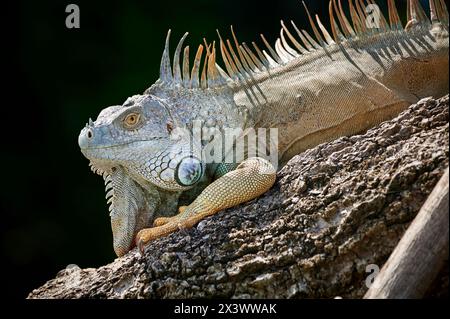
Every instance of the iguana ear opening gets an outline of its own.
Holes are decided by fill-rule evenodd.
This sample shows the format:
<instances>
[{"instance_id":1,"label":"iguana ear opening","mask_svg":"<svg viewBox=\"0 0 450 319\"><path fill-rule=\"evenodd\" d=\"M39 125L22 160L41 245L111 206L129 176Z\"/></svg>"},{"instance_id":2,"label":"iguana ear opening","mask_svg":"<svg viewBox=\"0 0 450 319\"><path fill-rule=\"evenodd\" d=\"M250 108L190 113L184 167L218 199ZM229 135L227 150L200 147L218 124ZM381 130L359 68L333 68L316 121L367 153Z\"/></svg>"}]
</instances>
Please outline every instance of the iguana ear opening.
<instances>
[{"instance_id":1,"label":"iguana ear opening","mask_svg":"<svg viewBox=\"0 0 450 319\"><path fill-rule=\"evenodd\" d=\"M166 127L169 134L171 134L172 130L173 132L174 126L174 125L172 121L168 121L166 124Z\"/></svg>"},{"instance_id":2,"label":"iguana ear opening","mask_svg":"<svg viewBox=\"0 0 450 319\"><path fill-rule=\"evenodd\" d=\"M186 187L192 186L198 182L202 177L204 173L204 165L201 160L192 155L182 159L178 164L175 170L175 181L180 185Z\"/></svg>"}]
</instances>

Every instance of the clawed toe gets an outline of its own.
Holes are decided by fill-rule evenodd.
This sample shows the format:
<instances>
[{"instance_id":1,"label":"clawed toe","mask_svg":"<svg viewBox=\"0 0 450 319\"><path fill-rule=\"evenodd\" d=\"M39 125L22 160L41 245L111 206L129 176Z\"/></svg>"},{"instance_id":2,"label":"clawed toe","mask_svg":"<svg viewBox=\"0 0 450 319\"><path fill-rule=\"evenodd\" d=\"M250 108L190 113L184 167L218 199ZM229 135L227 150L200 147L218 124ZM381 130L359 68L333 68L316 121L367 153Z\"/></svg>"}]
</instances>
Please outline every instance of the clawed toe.
<instances>
[{"instance_id":1,"label":"clawed toe","mask_svg":"<svg viewBox=\"0 0 450 319\"><path fill-rule=\"evenodd\" d=\"M141 256L144 256L145 250L145 244L142 240L138 239L137 242L136 246L137 246Z\"/></svg>"},{"instance_id":2,"label":"clawed toe","mask_svg":"<svg viewBox=\"0 0 450 319\"><path fill-rule=\"evenodd\" d=\"M180 206L178 209L179 213L181 214L185 211L188 206Z\"/></svg>"},{"instance_id":3,"label":"clawed toe","mask_svg":"<svg viewBox=\"0 0 450 319\"><path fill-rule=\"evenodd\" d=\"M145 246L147 242L143 237L144 237L141 230L136 236L136 241L135 239L136 245L142 257L144 255L145 251Z\"/></svg>"},{"instance_id":4,"label":"clawed toe","mask_svg":"<svg viewBox=\"0 0 450 319\"><path fill-rule=\"evenodd\" d=\"M169 217L159 217L154 220L153 225L154 227L158 227L168 223L169 222L171 218Z\"/></svg>"}]
</instances>

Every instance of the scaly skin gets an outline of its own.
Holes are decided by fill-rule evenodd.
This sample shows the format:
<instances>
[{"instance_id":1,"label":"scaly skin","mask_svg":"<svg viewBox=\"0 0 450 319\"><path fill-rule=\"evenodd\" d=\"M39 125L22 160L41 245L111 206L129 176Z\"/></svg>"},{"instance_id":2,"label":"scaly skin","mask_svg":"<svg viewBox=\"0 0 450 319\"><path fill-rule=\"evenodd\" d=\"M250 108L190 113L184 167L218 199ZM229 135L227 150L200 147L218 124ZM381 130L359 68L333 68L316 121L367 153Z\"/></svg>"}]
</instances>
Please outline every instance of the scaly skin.
<instances>
[{"instance_id":1,"label":"scaly skin","mask_svg":"<svg viewBox=\"0 0 450 319\"><path fill-rule=\"evenodd\" d=\"M275 182L276 172L271 163L264 159L255 157L257 158L250 158L243 162L234 170L226 174L206 187L200 195L188 206L181 206L178 215L169 218L163 217L157 218L154 222L154 228L149 228L141 230L136 237L137 241L137 245L142 252L144 244L161 236L165 236L179 229L190 228L204 218L224 209L232 207L257 197L269 190ZM228 190L239 190L231 192Z\"/></svg>"},{"instance_id":2,"label":"scaly skin","mask_svg":"<svg viewBox=\"0 0 450 319\"><path fill-rule=\"evenodd\" d=\"M216 64L216 44L208 46L203 70L199 76L200 59L203 55L203 46L199 46L191 72L189 67L188 48L184 49L182 67L179 62L185 35L176 48L172 70L169 55L169 34L161 63L160 79L142 94L131 97L121 106L113 106L103 110L95 122L90 121L80 133L79 142L83 154L90 160L94 170L106 179L116 255L121 256L132 248L135 241L142 250L148 241L167 235L180 228L191 227L203 218L256 197L268 190L275 183L276 163L259 157L246 159L242 162L227 162L224 155L236 150L233 144L224 149L216 163L212 163L209 151L211 130L222 133L228 128L242 129L248 135L249 129L266 128L278 128L278 159L282 164L299 152L323 142L364 131L382 121L392 118L407 106L426 96L441 96L448 92L448 14L443 0L431 0L431 21L426 17L417 0L409 0L408 22L406 28L401 27L393 1L389 1L389 25L382 16L379 29L367 29L363 11L350 7L353 25L347 22L336 1L332 0L329 7L333 21L332 36L321 25L320 21L311 23L315 36L315 40L308 34L290 30L283 24L283 31L274 48L268 47L268 54L239 43L233 33L234 46L220 38L218 48L224 62L225 71ZM178 204L190 204L181 208L176 216ZM198 121L201 125L200 134L195 128Z\"/></svg>"}]
</instances>

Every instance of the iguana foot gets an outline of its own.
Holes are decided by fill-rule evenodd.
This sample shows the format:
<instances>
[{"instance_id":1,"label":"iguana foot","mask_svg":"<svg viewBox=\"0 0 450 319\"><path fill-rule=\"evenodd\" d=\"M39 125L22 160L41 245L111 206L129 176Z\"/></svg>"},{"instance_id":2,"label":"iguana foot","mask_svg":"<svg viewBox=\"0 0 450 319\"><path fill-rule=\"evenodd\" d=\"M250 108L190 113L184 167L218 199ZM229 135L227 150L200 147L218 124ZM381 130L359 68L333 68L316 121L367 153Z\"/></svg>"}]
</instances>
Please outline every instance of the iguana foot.
<instances>
[{"instance_id":1,"label":"iguana foot","mask_svg":"<svg viewBox=\"0 0 450 319\"><path fill-rule=\"evenodd\" d=\"M276 176L276 171L270 162L261 158L251 158L244 161L234 170L227 173L206 187L200 195L188 206L179 208L179 214L172 217L162 217L155 220L154 225L158 227L141 229L136 236L136 245L143 254L145 245L150 241L167 235L180 229L186 229L193 226L204 218L224 209L246 202L263 194L274 184Z\"/></svg>"},{"instance_id":2,"label":"iguana foot","mask_svg":"<svg viewBox=\"0 0 450 319\"><path fill-rule=\"evenodd\" d=\"M178 225L173 222L169 222L163 225L151 228L147 228L140 230L136 236L136 245L141 253L142 254L144 253L144 249L146 244L151 241L157 238L166 236L169 234L178 230Z\"/></svg>"},{"instance_id":3,"label":"iguana foot","mask_svg":"<svg viewBox=\"0 0 450 319\"><path fill-rule=\"evenodd\" d=\"M166 217L160 217L155 219L153 223L153 227L158 227L163 225L166 224L172 220L173 220L179 215L174 215L176 216ZM179 214L182 214L186 208L188 206L181 206L178 208Z\"/></svg>"},{"instance_id":4,"label":"iguana foot","mask_svg":"<svg viewBox=\"0 0 450 319\"><path fill-rule=\"evenodd\" d=\"M144 252L145 245L149 242L160 237L164 237L171 233L181 229L187 229L192 227L206 216L214 214L216 212L211 210L205 211L199 211L199 207L190 205L188 206L183 206L179 207L179 214L172 217L162 217L155 219L154 224L155 227L142 229L136 236L136 244L142 255Z\"/></svg>"}]
</instances>

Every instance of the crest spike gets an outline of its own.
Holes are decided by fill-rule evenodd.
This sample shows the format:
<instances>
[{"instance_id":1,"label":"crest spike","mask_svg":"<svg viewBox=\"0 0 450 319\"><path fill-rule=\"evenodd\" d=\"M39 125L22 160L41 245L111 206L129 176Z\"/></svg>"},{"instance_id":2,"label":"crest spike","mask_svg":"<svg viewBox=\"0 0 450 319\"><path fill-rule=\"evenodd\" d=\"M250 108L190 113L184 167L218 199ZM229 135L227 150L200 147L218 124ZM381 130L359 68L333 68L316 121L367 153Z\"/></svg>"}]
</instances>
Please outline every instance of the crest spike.
<instances>
[{"instance_id":1,"label":"crest spike","mask_svg":"<svg viewBox=\"0 0 450 319\"><path fill-rule=\"evenodd\" d=\"M233 74L233 76L235 75L237 76L239 71L230 54L224 42L222 43L223 51L225 54L227 60L232 70ZM227 41L228 43L228 40Z\"/></svg>"},{"instance_id":2,"label":"crest spike","mask_svg":"<svg viewBox=\"0 0 450 319\"><path fill-rule=\"evenodd\" d=\"M210 49L209 51L210 46L210 44L209 46L206 40L206 38L203 38L203 40L206 50L206 56L208 57L210 54Z\"/></svg>"},{"instance_id":3,"label":"crest spike","mask_svg":"<svg viewBox=\"0 0 450 319\"><path fill-rule=\"evenodd\" d=\"M232 57L240 73L244 74L245 70L242 65L234 51L232 46L229 40L227 39L226 41Z\"/></svg>"},{"instance_id":4,"label":"crest spike","mask_svg":"<svg viewBox=\"0 0 450 319\"><path fill-rule=\"evenodd\" d=\"M436 10L436 7L435 0L430 0L429 2L430 10L430 14L431 22L437 22L439 20L438 17Z\"/></svg>"},{"instance_id":5,"label":"crest spike","mask_svg":"<svg viewBox=\"0 0 450 319\"><path fill-rule=\"evenodd\" d=\"M160 71L160 79L164 82L171 82L173 78L172 73L170 60L169 51L169 43L171 31L169 28L166 38L164 52L163 50L163 55L161 60Z\"/></svg>"},{"instance_id":6,"label":"crest spike","mask_svg":"<svg viewBox=\"0 0 450 319\"><path fill-rule=\"evenodd\" d=\"M207 87L207 82L206 75L208 60L209 55L209 51L210 45L207 45L206 48L207 54L204 60L202 72L201 76L201 80L200 84L201 88L206 89ZM206 40L204 38L205 42L206 44Z\"/></svg>"},{"instance_id":7,"label":"crest spike","mask_svg":"<svg viewBox=\"0 0 450 319\"><path fill-rule=\"evenodd\" d=\"M388 8L389 20L391 29L397 30L401 30L402 28L401 21L398 14L398 11L395 4L395 0L388 0Z\"/></svg>"},{"instance_id":8,"label":"crest spike","mask_svg":"<svg viewBox=\"0 0 450 319\"><path fill-rule=\"evenodd\" d=\"M220 84L227 84L228 81L232 79L230 77L216 62L216 66L217 72L218 70Z\"/></svg>"},{"instance_id":9,"label":"crest spike","mask_svg":"<svg viewBox=\"0 0 450 319\"><path fill-rule=\"evenodd\" d=\"M261 97L265 98L265 96L257 82L254 77L253 77L251 68L247 62L248 61L244 58L242 61L244 68L249 70L248 75L250 79L249 81L248 81L251 87L255 89L259 92ZM259 103L259 100L257 94L253 90L253 94L257 103ZM238 50L243 50L241 45L240 47L239 45ZM241 54L244 56L243 51Z\"/></svg>"},{"instance_id":10,"label":"crest spike","mask_svg":"<svg viewBox=\"0 0 450 319\"><path fill-rule=\"evenodd\" d=\"M325 45L324 41L321 36L317 29L313 20L312 19L308 9L304 1L302 1L302 3L306 11L308 18L308 19L313 30L314 34L322 47L325 47Z\"/></svg>"},{"instance_id":11,"label":"crest spike","mask_svg":"<svg viewBox=\"0 0 450 319\"><path fill-rule=\"evenodd\" d=\"M405 31L409 30L414 26L420 23L420 19L419 14L416 8L416 1L412 0L407 0L407 22L405 27Z\"/></svg>"},{"instance_id":12,"label":"crest spike","mask_svg":"<svg viewBox=\"0 0 450 319\"><path fill-rule=\"evenodd\" d=\"M269 64L270 69L271 67L275 67L279 65L271 56L272 55L268 54L265 50L262 50L263 55L265 56Z\"/></svg>"},{"instance_id":13,"label":"crest spike","mask_svg":"<svg viewBox=\"0 0 450 319\"><path fill-rule=\"evenodd\" d=\"M411 6L413 18L413 20L415 15L417 22L421 23L425 23L425 24L429 23L428 17L426 15L422 6L419 1L415 0L411 0L412 4Z\"/></svg>"},{"instance_id":14,"label":"crest spike","mask_svg":"<svg viewBox=\"0 0 450 319\"><path fill-rule=\"evenodd\" d=\"M332 2L333 7L331 10L332 12L334 11L335 12L339 22L341 28L345 38L349 38L350 37L350 33L342 15L342 13L338 8L337 3L336 5L336 0L330 0L330 2ZM331 16L333 13L330 13L330 18ZM333 16L333 21L334 19L334 14ZM338 30L337 30L335 31L340 31Z\"/></svg>"},{"instance_id":15,"label":"crest spike","mask_svg":"<svg viewBox=\"0 0 450 319\"><path fill-rule=\"evenodd\" d=\"M232 36L234 40L237 52L238 52L239 58L241 62L242 60L242 64L244 64L244 69L248 69L245 66L246 62L242 52L241 52L239 43L236 36L232 25L230 26L231 30ZM249 69L246 71L250 71Z\"/></svg>"},{"instance_id":16,"label":"crest spike","mask_svg":"<svg viewBox=\"0 0 450 319\"><path fill-rule=\"evenodd\" d=\"M227 38L226 42L229 50L231 54L231 57L226 50L228 61L231 62L234 68L238 68L235 71L238 78L243 84L246 89L246 94L253 105L255 103L251 97L252 94L255 98L255 94L251 88L253 79L248 69L243 66L243 62L245 66L246 65L245 61L240 61L233 48L230 41ZM236 48L239 50L239 47Z\"/></svg>"},{"instance_id":17,"label":"crest spike","mask_svg":"<svg viewBox=\"0 0 450 319\"><path fill-rule=\"evenodd\" d=\"M257 64L250 56L244 47L244 42L239 48L241 51L246 60L248 65L249 65L252 70L252 72L256 72L260 71L260 70Z\"/></svg>"},{"instance_id":18,"label":"crest spike","mask_svg":"<svg viewBox=\"0 0 450 319\"><path fill-rule=\"evenodd\" d=\"M301 30L304 35L308 41L312 44L315 49L320 50L322 47L316 42L312 36L310 36L308 32L302 29L303 30Z\"/></svg>"},{"instance_id":19,"label":"crest spike","mask_svg":"<svg viewBox=\"0 0 450 319\"><path fill-rule=\"evenodd\" d=\"M255 64L256 64L257 68L261 71L263 70L264 66L260 60L255 55L247 45L244 41L243 44L243 46L246 51Z\"/></svg>"},{"instance_id":20,"label":"crest spike","mask_svg":"<svg viewBox=\"0 0 450 319\"><path fill-rule=\"evenodd\" d=\"M213 67L212 71L213 69L214 76L217 76L216 61L216 51L215 42L217 41L213 41L212 47L212 51L213 61L212 59L213 64L212 69Z\"/></svg>"},{"instance_id":21,"label":"crest spike","mask_svg":"<svg viewBox=\"0 0 450 319\"><path fill-rule=\"evenodd\" d=\"M439 9L437 9L437 13L439 21L445 26L447 26L447 30L448 28L449 19L448 10L444 0L437 0Z\"/></svg>"},{"instance_id":22,"label":"crest spike","mask_svg":"<svg viewBox=\"0 0 450 319\"><path fill-rule=\"evenodd\" d=\"M319 16L316 14L315 16L317 24L318 24L319 28L324 36L325 40L329 46L335 43L330 35L326 29L321 22ZM333 28L334 21L333 19L332 28Z\"/></svg>"},{"instance_id":23,"label":"crest spike","mask_svg":"<svg viewBox=\"0 0 450 319\"><path fill-rule=\"evenodd\" d=\"M257 53L259 58L264 65L267 69L268 71L269 66L269 62L263 54L261 50L259 48L255 42L252 42L252 45Z\"/></svg>"},{"instance_id":24,"label":"crest spike","mask_svg":"<svg viewBox=\"0 0 450 319\"><path fill-rule=\"evenodd\" d=\"M261 37L264 43L271 54L273 59L279 64L283 64L283 61L281 59L265 38L263 34L260 34Z\"/></svg>"},{"instance_id":25,"label":"crest spike","mask_svg":"<svg viewBox=\"0 0 450 319\"><path fill-rule=\"evenodd\" d=\"M338 34L339 30L339 28L338 28L334 17L333 8L333 4L331 0L329 2L329 13L331 26L333 37L335 42L339 44L340 42ZM338 13L337 13L338 15L340 14Z\"/></svg>"},{"instance_id":26,"label":"crest spike","mask_svg":"<svg viewBox=\"0 0 450 319\"><path fill-rule=\"evenodd\" d=\"M356 34L350 23L347 18L343 9L342 6L341 0L338 0L339 10L341 18L342 16L343 23L344 23L347 30L350 34L351 36L355 36Z\"/></svg>"},{"instance_id":27,"label":"crest spike","mask_svg":"<svg viewBox=\"0 0 450 319\"><path fill-rule=\"evenodd\" d=\"M185 87L189 87L190 80L189 71L190 71L189 64L189 46L186 46L183 53L183 68L182 66L183 74L183 86Z\"/></svg>"},{"instance_id":28,"label":"crest spike","mask_svg":"<svg viewBox=\"0 0 450 319\"><path fill-rule=\"evenodd\" d=\"M411 22L412 17L411 19L411 4L410 0L405 1L407 2L407 24L410 20Z\"/></svg>"},{"instance_id":29,"label":"crest spike","mask_svg":"<svg viewBox=\"0 0 450 319\"><path fill-rule=\"evenodd\" d=\"M281 23L282 27L286 33L288 37L300 53L304 53L303 54L307 52L307 50L301 46L299 42L295 39L289 31L287 27L285 25L283 20L281 20Z\"/></svg>"},{"instance_id":30,"label":"crest spike","mask_svg":"<svg viewBox=\"0 0 450 319\"><path fill-rule=\"evenodd\" d=\"M226 52L226 48L224 45L223 39L222 38L218 30L216 29L219 39L219 45L221 52L222 60L224 61L225 65L227 71L229 76L233 78L235 77L235 73L228 59L228 56Z\"/></svg>"},{"instance_id":31,"label":"crest spike","mask_svg":"<svg viewBox=\"0 0 450 319\"><path fill-rule=\"evenodd\" d=\"M348 0L349 5L350 15L351 16L353 25L356 32L356 34L360 35L362 33L361 24L360 19L359 21L359 16L353 4L352 0Z\"/></svg>"},{"instance_id":32,"label":"crest spike","mask_svg":"<svg viewBox=\"0 0 450 319\"><path fill-rule=\"evenodd\" d=\"M280 35L281 43L283 47L288 53L294 57L295 57L299 56L298 52L294 49L290 47L285 38L284 34L284 30L283 27L280 31Z\"/></svg>"},{"instance_id":33,"label":"crest spike","mask_svg":"<svg viewBox=\"0 0 450 319\"><path fill-rule=\"evenodd\" d=\"M194 88L198 88L200 83L199 78L199 73L200 65L203 49L203 45L200 44L197 50L196 57L195 55L194 63L193 67L191 71L191 87Z\"/></svg>"},{"instance_id":34,"label":"crest spike","mask_svg":"<svg viewBox=\"0 0 450 319\"><path fill-rule=\"evenodd\" d=\"M278 55L284 63L285 63L289 62L292 58L292 56L285 50L281 44L281 42L280 38L278 38L275 43L275 49Z\"/></svg>"},{"instance_id":35,"label":"crest spike","mask_svg":"<svg viewBox=\"0 0 450 319\"><path fill-rule=\"evenodd\" d=\"M226 85L230 77L227 75L225 71L223 71L217 63L217 58L216 47L215 45L216 41L213 41L211 55L212 56L211 61L207 62L212 64L210 65L211 71L211 76L208 75L208 82L210 87L215 87L223 85Z\"/></svg>"},{"instance_id":36,"label":"crest spike","mask_svg":"<svg viewBox=\"0 0 450 319\"><path fill-rule=\"evenodd\" d=\"M214 68L215 64L214 57L214 49L211 54L210 53L208 57L207 70L207 77L208 87L213 87L215 82L215 75ZM214 44L213 45L214 47Z\"/></svg>"},{"instance_id":37,"label":"crest spike","mask_svg":"<svg viewBox=\"0 0 450 319\"><path fill-rule=\"evenodd\" d=\"M181 84L181 75L180 60L180 56L183 43L188 34L188 32L186 32L180 40L177 46L174 54L173 67L173 78L175 83L177 84Z\"/></svg>"},{"instance_id":38,"label":"crest spike","mask_svg":"<svg viewBox=\"0 0 450 319\"><path fill-rule=\"evenodd\" d=\"M255 69L253 68L252 67L253 62L251 60L247 60L243 51L242 45L239 45L239 47L237 49L242 57L241 63L242 63L244 68L248 73L250 76L251 78L252 76L252 72L255 72Z\"/></svg>"},{"instance_id":39,"label":"crest spike","mask_svg":"<svg viewBox=\"0 0 450 319\"><path fill-rule=\"evenodd\" d=\"M303 34L297 27L293 21L291 19L291 23L296 31L302 42L304 44L308 51L313 51L314 49L314 48L311 44Z\"/></svg>"},{"instance_id":40,"label":"crest spike","mask_svg":"<svg viewBox=\"0 0 450 319\"><path fill-rule=\"evenodd\" d=\"M251 104L255 106L255 104L251 96L249 88L247 81L244 76L244 75L239 72L225 45L223 41L221 43L221 48L222 56L224 59L224 61L228 61L229 66L232 70L232 77L242 83L244 87L244 91ZM228 42L229 44L229 40L225 40Z\"/></svg>"}]
</instances>

